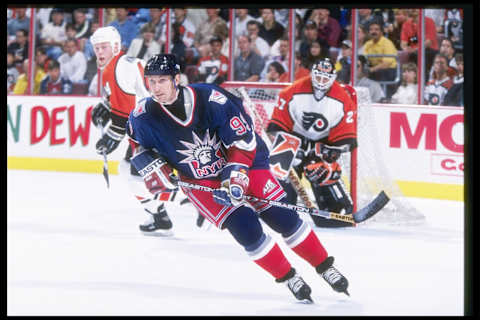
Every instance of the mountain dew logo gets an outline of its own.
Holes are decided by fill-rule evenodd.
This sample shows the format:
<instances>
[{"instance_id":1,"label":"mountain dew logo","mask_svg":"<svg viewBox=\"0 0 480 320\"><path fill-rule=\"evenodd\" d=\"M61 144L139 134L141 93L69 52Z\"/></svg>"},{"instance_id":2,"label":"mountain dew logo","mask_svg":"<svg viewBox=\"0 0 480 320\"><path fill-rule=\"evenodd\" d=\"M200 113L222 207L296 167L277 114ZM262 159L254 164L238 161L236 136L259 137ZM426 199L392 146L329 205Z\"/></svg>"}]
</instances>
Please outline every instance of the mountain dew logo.
<instances>
[{"instance_id":1,"label":"mountain dew logo","mask_svg":"<svg viewBox=\"0 0 480 320\"><path fill-rule=\"evenodd\" d=\"M226 161L221 149L221 141L217 139L215 134L211 138L208 129L207 129L202 139L194 132L192 132L192 141L179 141L187 148L183 150L177 150L177 152L187 157L179 162L181 164L188 164L193 174L196 178L204 178L217 176L222 168L226 165Z\"/></svg>"}]
</instances>

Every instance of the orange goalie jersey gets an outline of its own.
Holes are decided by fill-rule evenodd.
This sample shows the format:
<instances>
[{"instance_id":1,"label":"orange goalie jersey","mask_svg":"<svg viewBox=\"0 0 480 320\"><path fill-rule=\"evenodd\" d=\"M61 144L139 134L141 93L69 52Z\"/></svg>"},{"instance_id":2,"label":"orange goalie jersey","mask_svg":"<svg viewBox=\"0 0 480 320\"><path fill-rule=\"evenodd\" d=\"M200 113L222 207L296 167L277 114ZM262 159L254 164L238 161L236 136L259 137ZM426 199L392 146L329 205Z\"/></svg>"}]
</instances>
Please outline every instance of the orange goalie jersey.
<instances>
[{"instance_id":1,"label":"orange goalie jersey","mask_svg":"<svg viewBox=\"0 0 480 320\"><path fill-rule=\"evenodd\" d=\"M118 127L124 132L126 121L130 112L136 105L138 101L150 95L146 87L144 80L144 70L145 62L140 59L126 56L123 52L119 54L112 59L103 71L102 78L102 85L104 98L111 104L112 125Z\"/></svg>"},{"instance_id":2,"label":"orange goalie jersey","mask_svg":"<svg viewBox=\"0 0 480 320\"><path fill-rule=\"evenodd\" d=\"M350 144L356 148L356 134L357 106L353 88L348 88L335 81L327 93L318 101L314 95L310 76L306 76L296 81L290 86L281 91L279 95L277 104L273 112L269 125L269 130L275 127L302 137L314 142L319 141L329 145L337 146L345 144Z\"/></svg>"}]
</instances>

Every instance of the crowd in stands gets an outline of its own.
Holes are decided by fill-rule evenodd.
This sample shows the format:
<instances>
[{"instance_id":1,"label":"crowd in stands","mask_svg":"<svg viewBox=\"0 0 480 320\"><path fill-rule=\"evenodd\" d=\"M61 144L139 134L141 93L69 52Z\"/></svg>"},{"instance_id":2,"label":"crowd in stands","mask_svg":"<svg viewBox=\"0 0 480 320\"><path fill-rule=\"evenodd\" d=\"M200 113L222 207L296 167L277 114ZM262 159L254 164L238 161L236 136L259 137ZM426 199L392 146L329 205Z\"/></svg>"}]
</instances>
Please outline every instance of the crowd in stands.
<instances>
[{"instance_id":1,"label":"crowd in stands","mask_svg":"<svg viewBox=\"0 0 480 320\"><path fill-rule=\"evenodd\" d=\"M229 78L229 41L235 41L233 81L289 82L289 66L290 44L288 34L289 10L265 8L236 9L234 39L229 39L229 8L176 8L172 10L172 26L166 27L166 8L105 8L103 25L112 25L121 33L123 51L130 56L147 60L156 53L165 52L166 30L170 30L170 52L175 53L180 59L184 83L204 82L220 84ZM357 85L369 88L373 102L417 104L417 69L419 9L373 9L363 8L358 10L358 28L355 32L358 46ZM42 8L35 9L35 73L34 94L84 94L97 95L97 70L94 52L89 37L99 27L98 8ZM461 9L425 9L425 62L423 66L425 74L423 104L440 105L463 105L463 13ZM295 9L295 61L294 80L306 75L316 59L329 58L335 63L339 82L350 83L352 49L351 10L340 6L335 8ZM30 23L30 8L7 8L7 92L17 94L26 93Z\"/></svg>"}]
</instances>

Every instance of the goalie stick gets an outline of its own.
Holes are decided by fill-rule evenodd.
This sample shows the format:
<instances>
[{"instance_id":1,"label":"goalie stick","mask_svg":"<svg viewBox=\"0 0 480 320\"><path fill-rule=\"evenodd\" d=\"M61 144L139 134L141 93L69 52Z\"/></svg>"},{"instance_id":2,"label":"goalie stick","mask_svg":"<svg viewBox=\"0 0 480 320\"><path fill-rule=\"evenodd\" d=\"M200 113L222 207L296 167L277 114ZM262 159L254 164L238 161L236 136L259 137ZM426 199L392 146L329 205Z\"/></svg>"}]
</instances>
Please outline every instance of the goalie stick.
<instances>
[{"instance_id":1,"label":"goalie stick","mask_svg":"<svg viewBox=\"0 0 480 320\"><path fill-rule=\"evenodd\" d=\"M353 224L359 220L364 221L375 214L380 210L388 203L389 199L385 192L382 190L375 199L370 202L366 207L353 213L353 218L339 214L339 213L330 212L317 209L311 200L294 169L291 168L288 175L288 178L300 198L306 207L304 208L313 212L317 211L321 211L328 213L328 217L325 215L319 215L330 219L335 217L342 221L349 222ZM267 146L271 151L271 141L264 129L263 121L261 117L258 113L253 103L247 93L244 87L239 87L238 90L242 97L246 108L247 108L247 112L258 120L262 126L260 129L261 135ZM355 214L360 214L364 216L355 218ZM368 208L375 209L370 211ZM304 209L303 212L307 212Z\"/></svg>"},{"instance_id":2,"label":"goalie stick","mask_svg":"<svg viewBox=\"0 0 480 320\"><path fill-rule=\"evenodd\" d=\"M274 206L286 208L298 212L302 212L313 215L324 217L324 218L338 220L353 223L361 223L373 216L387 204L389 199L383 190L376 198L363 208L352 214L352 216L321 210L314 208L310 208L286 203L279 201L266 199L262 199L252 196L244 195L242 199L261 202ZM212 192L216 189L210 187L179 181L178 182L178 186L186 188L208 192Z\"/></svg>"}]
</instances>

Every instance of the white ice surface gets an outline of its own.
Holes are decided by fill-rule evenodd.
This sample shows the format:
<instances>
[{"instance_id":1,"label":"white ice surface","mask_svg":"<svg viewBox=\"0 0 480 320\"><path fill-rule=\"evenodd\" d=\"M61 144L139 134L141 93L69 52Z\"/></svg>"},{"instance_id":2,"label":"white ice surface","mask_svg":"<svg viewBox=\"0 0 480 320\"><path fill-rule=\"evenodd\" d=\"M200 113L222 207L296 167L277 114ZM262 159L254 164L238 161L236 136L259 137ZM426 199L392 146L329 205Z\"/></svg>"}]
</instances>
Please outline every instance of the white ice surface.
<instances>
[{"instance_id":1,"label":"white ice surface","mask_svg":"<svg viewBox=\"0 0 480 320\"><path fill-rule=\"evenodd\" d=\"M198 229L195 225L196 213L191 205L169 204L168 209L173 222L175 235L171 238L145 237L138 231L138 227L147 217L119 176L110 176L111 189L107 191L102 175L90 174L7 170L7 315L106 315L121 316L144 315L304 315L464 315L464 249L463 202L416 199L409 200L428 217L424 226L360 225L356 228L336 229L314 229L330 255L334 255L337 268L348 278L351 297L334 292L314 271L312 267L286 247L279 236L266 226L265 230L274 237L292 264L312 288L315 304L307 305L297 302L287 288L274 282L271 276L254 264L227 231Z\"/></svg>"}]
</instances>

